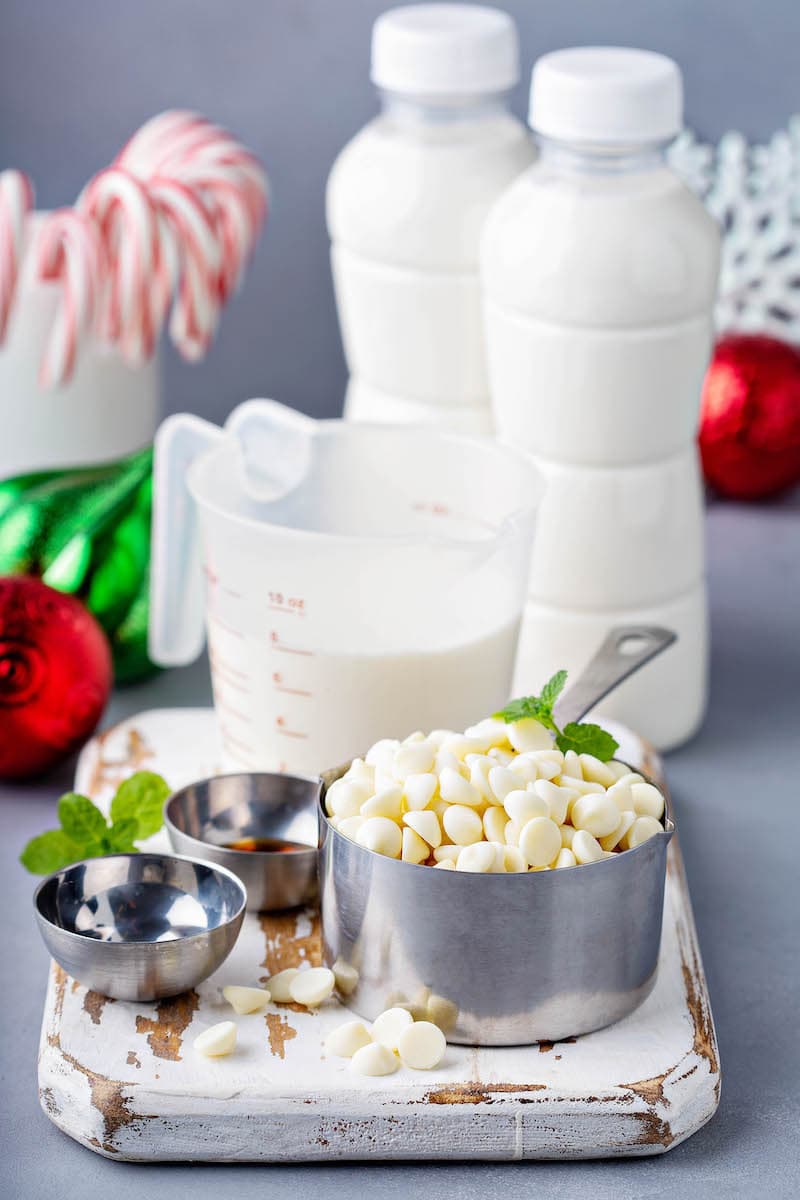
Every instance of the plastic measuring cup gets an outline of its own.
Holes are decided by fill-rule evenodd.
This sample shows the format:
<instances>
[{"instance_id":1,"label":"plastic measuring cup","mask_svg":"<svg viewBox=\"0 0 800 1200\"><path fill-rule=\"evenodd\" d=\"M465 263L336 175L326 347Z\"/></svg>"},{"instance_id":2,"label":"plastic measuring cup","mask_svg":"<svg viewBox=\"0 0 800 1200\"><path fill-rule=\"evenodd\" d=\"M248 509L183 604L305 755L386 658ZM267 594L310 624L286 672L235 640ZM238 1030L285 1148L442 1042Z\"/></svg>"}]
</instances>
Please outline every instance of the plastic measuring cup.
<instances>
[{"instance_id":1,"label":"plastic measuring cup","mask_svg":"<svg viewBox=\"0 0 800 1200\"><path fill-rule=\"evenodd\" d=\"M165 420L156 438L150 650L155 661L166 665L190 662L202 650L204 608L214 695L227 762L238 768L314 774L362 753L377 739L440 727L460 729L497 709L508 699L541 481L528 456L493 442L419 428L311 420L271 401L249 401L233 411L224 430L184 414Z\"/></svg>"}]
</instances>

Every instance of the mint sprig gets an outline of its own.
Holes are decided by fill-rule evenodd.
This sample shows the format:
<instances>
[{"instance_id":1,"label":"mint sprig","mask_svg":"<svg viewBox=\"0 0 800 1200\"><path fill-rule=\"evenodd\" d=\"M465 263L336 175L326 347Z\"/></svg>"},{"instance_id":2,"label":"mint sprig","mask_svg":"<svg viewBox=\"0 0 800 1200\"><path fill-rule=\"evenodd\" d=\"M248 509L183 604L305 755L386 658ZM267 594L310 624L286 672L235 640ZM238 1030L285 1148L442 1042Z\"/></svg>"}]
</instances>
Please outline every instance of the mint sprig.
<instances>
[{"instance_id":1,"label":"mint sprig","mask_svg":"<svg viewBox=\"0 0 800 1200\"><path fill-rule=\"evenodd\" d=\"M112 853L137 852L135 842L151 835L161 828L163 821L163 807L170 790L164 778L152 772L140 770L121 784L111 803L110 822L87 796L76 793L66 793L58 801L57 812L61 828L48 831L30 840L20 855L20 862L30 873L43 875L52 873L73 862Z\"/></svg>"},{"instance_id":2,"label":"mint sprig","mask_svg":"<svg viewBox=\"0 0 800 1200\"><path fill-rule=\"evenodd\" d=\"M619 745L612 735L593 723L570 722L562 730L556 724L553 714L555 704L565 685L567 678L567 670L559 670L546 682L538 696L527 696L510 701L506 707L494 715L498 719L511 723L532 718L538 721L554 733L557 747L564 753L568 750L589 754L603 762L612 759Z\"/></svg>"}]
</instances>

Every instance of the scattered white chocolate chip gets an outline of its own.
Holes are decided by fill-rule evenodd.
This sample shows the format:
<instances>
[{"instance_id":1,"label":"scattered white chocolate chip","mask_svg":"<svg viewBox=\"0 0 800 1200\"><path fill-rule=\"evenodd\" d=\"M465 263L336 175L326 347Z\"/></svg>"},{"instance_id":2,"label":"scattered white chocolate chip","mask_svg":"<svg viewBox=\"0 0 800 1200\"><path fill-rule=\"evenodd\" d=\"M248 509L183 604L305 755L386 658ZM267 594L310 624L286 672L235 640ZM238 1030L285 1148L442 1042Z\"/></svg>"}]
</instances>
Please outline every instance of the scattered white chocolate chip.
<instances>
[{"instance_id":1,"label":"scattered white chocolate chip","mask_svg":"<svg viewBox=\"0 0 800 1200\"><path fill-rule=\"evenodd\" d=\"M266 1006L270 999L270 992L264 989L246 986L228 985L223 988L223 995L225 999L234 1009L236 1013L241 1015L258 1011Z\"/></svg>"},{"instance_id":2,"label":"scattered white chocolate chip","mask_svg":"<svg viewBox=\"0 0 800 1200\"><path fill-rule=\"evenodd\" d=\"M351 1059L351 1068L354 1072L366 1076L384 1076L395 1072L399 1067L399 1060L393 1052L377 1042L371 1042L355 1051Z\"/></svg>"},{"instance_id":3,"label":"scattered white chocolate chip","mask_svg":"<svg viewBox=\"0 0 800 1200\"><path fill-rule=\"evenodd\" d=\"M637 814L631 810L620 812L620 820L613 832L599 839L600 845L604 851L612 851L617 847L637 818Z\"/></svg>"},{"instance_id":4,"label":"scattered white chocolate chip","mask_svg":"<svg viewBox=\"0 0 800 1200\"><path fill-rule=\"evenodd\" d=\"M439 781L440 796L450 804L466 806L470 808L479 808L483 803L483 798L477 788L475 787L455 770L449 767L445 767L440 774Z\"/></svg>"},{"instance_id":5,"label":"scattered white chocolate chip","mask_svg":"<svg viewBox=\"0 0 800 1200\"><path fill-rule=\"evenodd\" d=\"M326 1053L333 1056L351 1058L358 1050L372 1042L372 1037L366 1026L360 1020L351 1020L339 1026L330 1033L325 1041L324 1046Z\"/></svg>"},{"instance_id":6,"label":"scattered white chocolate chip","mask_svg":"<svg viewBox=\"0 0 800 1200\"><path fill-rule=\"evenodd\" d=\"M398 1052L404 1065L416 1070L431 1070L440 1064L446 1052L446 1040L444 1034L439 1026L430 1021L418 1021L406 1027L400 1035L398 1042Z\"/></svg>"},{"instance_id":7,"label":"scattered white chocolate chip","mask_svg":"<svg viewBox=\"0 0 800 1200\"><path fill-rule=\"evenodd\" d=\"M289 984L289 991L292 1000L307 1007L316 1007L325 1001L332 994L335 984L335 977L333 971L325 967L317 967L297 972Z\"/></svg>"},{"instance_id":8,"label":"scattered white chocolate chip","mask_svg":"<svg viewBox=\"0 0 800 1200\"><path fill-rule=\"evenodd\" d=\"M451 1031L457 1023L459 1012L458 1008L452 1001L433 993L429 998L427 1006L427 1019L438 1026L445 1033Z\"/></svg>"},{"instance_id":9,"label":"scattered white chocolate chip","mask_svg":"<svg viewBox=\"0 0 800 1200\"><path fill-rule=\"evenodd\" d=\"M291 981L300 973L297 968L291 967L278 972L267 981L267 989L273 1002L282 1003L288 1003L292 1001L292 996L290 990Z\"/></svg>"},{"instance_id":10,"label":"scattered white chocolate chip","mask_svg":"<svg viewBox=\"0 0 800 1200\"><path fill-rule=\"evenodd\" d=\"M443 859L433 864L435 869L454 870L456 869L456 863L451 859Z\"/></svg>"},{"instance_id":11,"label":"scattered white chocolate chip","mask_svg":"<svg viewBox=\"0 0 800 1200\"><path fill-rule=\"evenodd\" d=\"M609 769L608 765L590 754L583 753L579 756L584 780L602 784L605 789L611 786L616 782L617 775Z\"/></svg>"},{"instance_id":12,"label":"scattered white chocolate chip","mask_svg":"<svg viewBox=\"0 0 800 1200\"><path fill-rule=\"evenodd\" d=\"M433 849L433 856L437 864L440 865L447 860L454 866L460 854L462 848L460 845L448 844Z\"/></svg>"},{"instance_id":13,"label":"scattered white chocolate chip","mask_svg":"<svg viewBox=\"0 0 800 1200\"><path fill-rule=\"evenodd\" d=\"M572 850L568 848L564 847L559 852L553 864L554 869L560 869L569 867L573 867L577 865L577 860Z\"/></svg>"},{"instance_id":14,"label":"scattered white chocolate chip","mask_svg":"<svg viewBox=\"0 0 800 1200\"><path fill-rule=\"evenodd\" d=\"M504 801L504 808L509 818L521 826L535 817L547 817L551 814L547 802L533 790L515 790L507 794Z\"/></svg>"},{"instance_id":15,"label":"scattered white chocolate chip","mask_svg":"<svg viewBox=\"0 0 800 1200\"><path fill-rule=\"evenodd\" d=\"M359 974L355 967L341 959L337 958L332 965L332 969L336 984L337 989L344 995L350 995L355 989L359 980Z\"/></svg>"},{"instance_id":16,"label":"scattered white chocolate chip","mask_svg":"<svg viewBox=\"0 0 800 1200\"><path fill-rule=\"evenodd\" d=\"M399 786L391 786L377 793L361 804L360 815L366 818L373 817L385 817L397 822L401 817L402 792Z\"/></svg>"},{"instance_id":17,"label":"scattered white chocolate chip","mask_svg":"<svg viewBox=\"0 0 800 1200\"><path fill-rule=\"evenodd\" d=\"M378 1043L392 1051L396 1051L398 1047L398 1041L403 1030L413 1023L413 1016L408 1009L401 1007L391 1007L379 1015L373 1023L372 1034L374 1041Z\"/></svg>"},{"instance_id":18,"label":"scattered white chocolate chip","mask_svg":"<svg viewBox=\"0 0 800 1200\"><path fill-rule=\"evenodd\" d=\"M500 842L505 842L505 828L508 821L508 816L505 809L496 805L490 805L483 814L483 823L484 831L487 841Z\"/></svg>"},{"instance_id":19,"label":"scattered white chocolate chip","mask_svg":"<svg viewBox=\"0 0 800 1200\"><path fill-rule=\"evenodd\" d=\"M208 1028L195 1038L193 1044L195 1050L208 1057L219 1057L229 1054L235 1049L237 1040L237 1025L231 1021L223 1021Z\"/></svg>"}]
</instances>

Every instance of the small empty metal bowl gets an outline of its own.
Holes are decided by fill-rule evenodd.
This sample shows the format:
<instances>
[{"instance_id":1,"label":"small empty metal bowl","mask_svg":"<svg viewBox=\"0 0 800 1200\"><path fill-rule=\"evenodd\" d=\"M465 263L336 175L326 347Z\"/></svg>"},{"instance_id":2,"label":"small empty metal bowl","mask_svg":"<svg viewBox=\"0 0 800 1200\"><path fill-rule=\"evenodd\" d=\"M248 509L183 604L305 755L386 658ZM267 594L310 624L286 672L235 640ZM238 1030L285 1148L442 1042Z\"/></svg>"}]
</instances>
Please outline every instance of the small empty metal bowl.
<instances>
[{"instance_id":1,"label":"small empty metal bowl","mask_svg":"<svg viewBox=\"0 0 800 1200\"><path fill-rule=\"evenodd\" d=\"M224 962L237 940L245 909L245 891L239 879L231 872L207 862L161 854L135 853L94 858L73 864L46 878L35 891L34 904L38 926L49 952L68 974L89 988L118 1000L149 1001L174 996L201 983Z\"/></svg>"},{"instance_id":2,"label":"small empty metal bowl","mask_svg":"<svg viewBox=\"0 0 800 1200\"><path fill-rule=\"evenodd\" d=\"M243 882L247 893L247 909L253 911L286 909L313 902L317 895L318 824L317 811L320 781L273 773L243 773L216 776L189 785L173 794L165 805L165 824L174 850L207 859L232 870ZM235 848L237 843L254 845L253 849Z\"/></svg>"}]
</instances>

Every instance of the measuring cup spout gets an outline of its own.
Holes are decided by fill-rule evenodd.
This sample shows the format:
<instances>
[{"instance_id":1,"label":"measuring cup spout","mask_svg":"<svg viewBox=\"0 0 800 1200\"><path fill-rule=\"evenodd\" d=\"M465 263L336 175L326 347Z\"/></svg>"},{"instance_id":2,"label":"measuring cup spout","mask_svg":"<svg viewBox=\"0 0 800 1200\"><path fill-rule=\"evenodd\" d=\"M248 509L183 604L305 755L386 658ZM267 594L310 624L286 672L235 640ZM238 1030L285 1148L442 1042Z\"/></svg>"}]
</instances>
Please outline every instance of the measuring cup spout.
<instances>
[{"instance_id":1,"label":"measuring cup spout","mask_svg":"<svg viewBox=\"0 0 800 1200\"><path fill-rule=\"evenodd\" d=\"M257 501L274 502L298 486L310 474L313 458L313 443L318 431L317 421L273 400L265 399L251 399L237 406L226 421L225 430L238 441L241 451L241 485L248 496Z\"/></svg>"},{"instance_id":2,"label":"measuring cup spout","mask_svg":"<svg viewBox=\"0 0 800 1200\"><path fill-rule=\"evenodd\" d=\"M164 666L185 665L197 658L204 645L204 597L196 506L187 486L187 472L194 459L225 440L225 433L215 425L189 414L177 414L166 419L157 431L154 447L154 493L151 544L150 608L148 637L150 658Z\"/></svg>"}]
</instances>

